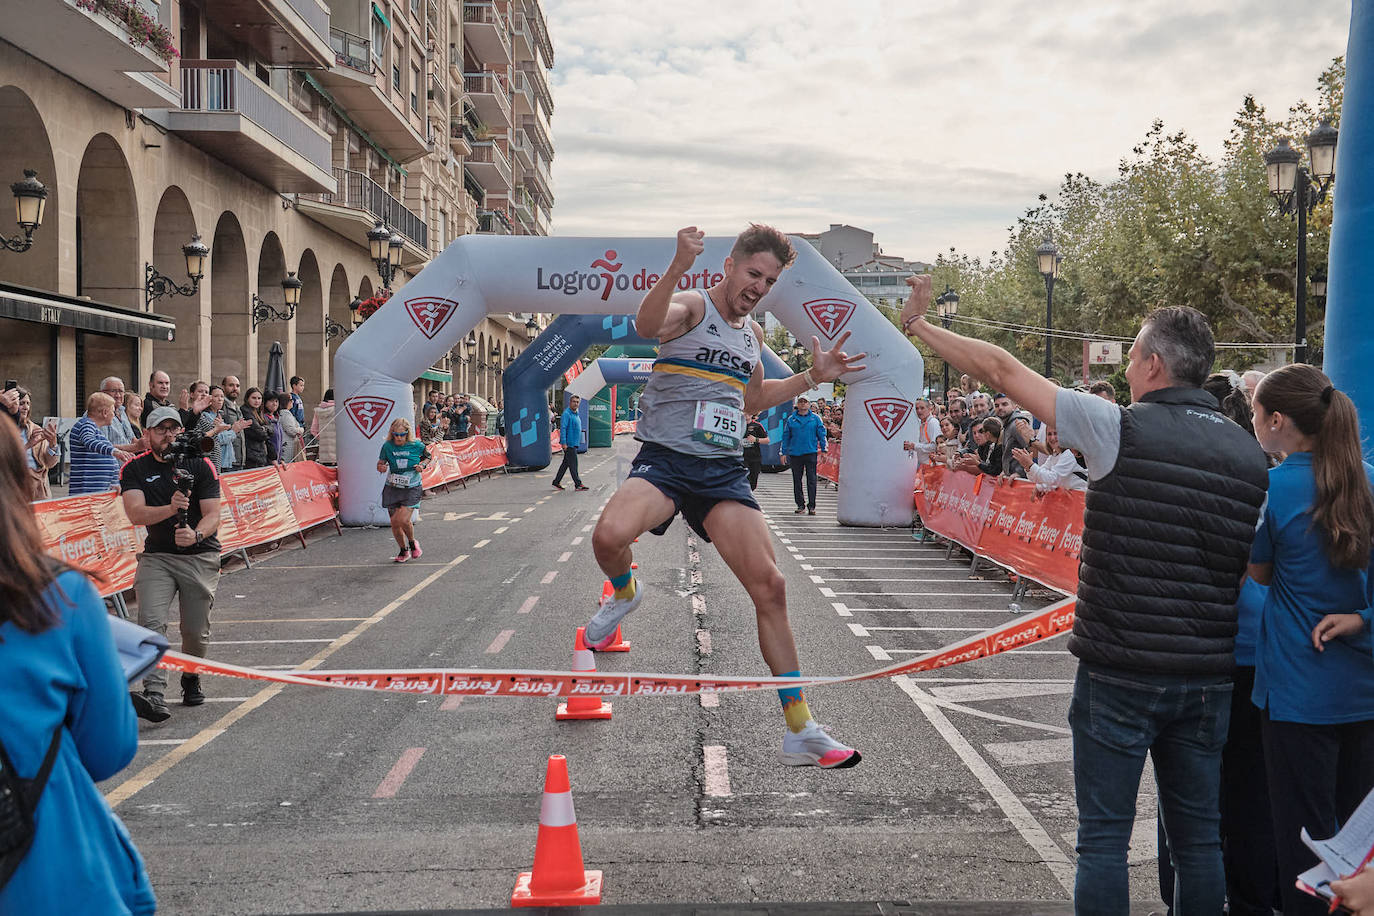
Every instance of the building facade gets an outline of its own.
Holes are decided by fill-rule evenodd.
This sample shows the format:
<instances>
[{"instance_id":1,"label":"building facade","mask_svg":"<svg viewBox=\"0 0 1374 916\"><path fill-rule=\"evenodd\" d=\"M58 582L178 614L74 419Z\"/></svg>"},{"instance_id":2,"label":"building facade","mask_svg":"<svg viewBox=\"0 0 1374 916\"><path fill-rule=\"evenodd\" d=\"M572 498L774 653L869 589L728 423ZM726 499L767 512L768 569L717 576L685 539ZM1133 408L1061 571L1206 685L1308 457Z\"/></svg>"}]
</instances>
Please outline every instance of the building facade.
<instances>
[{"instance_id":1,"label":"building facade","mask_svg":"<svg viewBox=\"0 0 1374 916\"><path fill-rule=\"evenodd\" d=\"M353 304L376 295L382 285L366 236L379 220L402 240L396 290L457 236L475 231L547 235L551 222L552 99L547 78L554 52L537 0L15 0L0 26L0 116L9 141L0 146L0 180L8 184L32 169L48 191L43 221L26 252L0 251L0 333L7 342L0 372L32 390L35 415L75 416L103 376L116 375L141 392L152 369L166 370L178 390L194 380L238 375L245 386L261 385L272 343L282 344L286 374L305 377L310 398L329 388L332 353L354 324ZM416 384L499 399L500 371L527 343L527 315L496 315ZM197 236L210 251L202 280L189 279L183 248ZM289 321L283 286L289 275L300 282L299 303ZM153 298L148 291L150 271L181 288Z\"/></svg>"}]
</instances>

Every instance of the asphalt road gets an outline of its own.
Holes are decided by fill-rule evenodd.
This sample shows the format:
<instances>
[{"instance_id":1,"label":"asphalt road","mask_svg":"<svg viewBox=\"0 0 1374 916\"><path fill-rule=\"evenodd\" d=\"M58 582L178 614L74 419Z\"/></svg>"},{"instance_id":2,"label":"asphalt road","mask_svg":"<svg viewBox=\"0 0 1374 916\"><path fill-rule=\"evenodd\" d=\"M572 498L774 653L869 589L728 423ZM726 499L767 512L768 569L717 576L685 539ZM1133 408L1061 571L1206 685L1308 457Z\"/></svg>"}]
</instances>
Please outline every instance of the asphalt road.
<instances>
[{"instance_id":1,"label":"asphalt road","mask_svg":"<svg viewBox=\"0 0 1374 916\"><path fill-rule=\"evenodd\" d=\"M228 914L505 906L517 873L531 866L545 764L550 753L567 755L585 864L605 871L605 903L934 899L1067 899L1072 885L1074 809L1066 713L1074 668L1061 638L939 673L811 690L807 698L818 720L865 755L859 767L836 771L782 767L776 760L784 727L775 693L615 699L611 721L557 723L552 699L442 698L282 686L206 677L207 703L155 726L140 722L142 745L133 765L102 786L147 860L163 912ZM582 459L590 492L553 491L549 472L494 477L424 501L421 560L397 566L388 530L317 532L306 549L286 549L220 580L210 656L229 663L278 668L569 668L574 630L593 613L603 580L591 557L590 532L635 446L623 440ZM997 570L971 575L968 561L912 540L908 530L842 529L835 524L835 491L823 487L816 517L794 515L789 475L764 475L758 494L773 530L805 673L842 674L865 671L1008 619L1011 587ZM751 605L721 559L678 521L663 538L646 535L634 549L647 599L624 625L632 652L596 656L606 670L762 674ZM1144 785L1131 861L1133 898L1155 900L1153 786Z\"/></svg>"}]
</instances>

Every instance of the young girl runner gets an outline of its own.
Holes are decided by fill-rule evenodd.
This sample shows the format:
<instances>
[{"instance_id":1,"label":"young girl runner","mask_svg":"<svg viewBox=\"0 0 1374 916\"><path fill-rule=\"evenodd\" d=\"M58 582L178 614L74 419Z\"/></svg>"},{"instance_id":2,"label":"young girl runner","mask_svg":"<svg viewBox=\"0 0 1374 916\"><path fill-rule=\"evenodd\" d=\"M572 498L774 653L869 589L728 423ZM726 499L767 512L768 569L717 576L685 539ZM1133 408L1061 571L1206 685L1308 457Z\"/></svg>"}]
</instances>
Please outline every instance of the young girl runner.
<instances>
[{"instance_id":1,"label":"young girl runner","mask_svg":"<svg viewBox=\"0 0 1374 916\"><path fill-rule=\"evenodd\" d=\"M423 493L421 473L429 464L431 456L426 446L412 438L410 422L402 417L392 421L388 440L382 445L377 466L378 471L387 474L382 493L382 505L390 514L392 533L400 549L393 562L403 563L412 558L419 559L423 553L414 535L412 512L419 506Z\"/></svg>"}]
</instances>

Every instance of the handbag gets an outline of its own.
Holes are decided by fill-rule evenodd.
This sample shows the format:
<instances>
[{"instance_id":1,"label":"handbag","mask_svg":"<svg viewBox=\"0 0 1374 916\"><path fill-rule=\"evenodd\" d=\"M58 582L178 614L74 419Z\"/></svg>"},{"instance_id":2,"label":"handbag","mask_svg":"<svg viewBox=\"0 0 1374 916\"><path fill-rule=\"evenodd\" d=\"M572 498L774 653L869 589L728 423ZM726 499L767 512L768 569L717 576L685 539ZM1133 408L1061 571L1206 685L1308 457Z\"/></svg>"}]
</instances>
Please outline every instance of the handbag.
<instances>
[{"instance_id":1,"label":"handbag","mask_svg":"<svg viewBox=\"0 0 1374 916\"><path fill-rule=\"evenodd\" d=\"M60 745L64 724L58 724L39 771L33 779L22 779L16 772L2 742L0 742L0 888L4 887L23 860L32 845L35 834L34 814L40 797L48 779Z\"/></svg>"}]
</instances>

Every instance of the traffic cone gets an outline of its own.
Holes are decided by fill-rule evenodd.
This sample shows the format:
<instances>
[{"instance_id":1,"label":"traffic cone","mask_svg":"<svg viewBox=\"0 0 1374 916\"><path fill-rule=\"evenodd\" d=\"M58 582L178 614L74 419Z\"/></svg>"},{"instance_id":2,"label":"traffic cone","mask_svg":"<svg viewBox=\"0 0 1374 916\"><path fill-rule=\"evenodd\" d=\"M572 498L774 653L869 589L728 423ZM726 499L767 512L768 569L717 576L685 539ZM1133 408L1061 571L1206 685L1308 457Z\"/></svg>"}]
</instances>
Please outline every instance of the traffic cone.
<instances>
[{"instance_id":1,"label":"traffic cone","mask_svg":"<svg viewBox=\"0 0 1374 916\"><path fill-rule=\"evenodd\" d=\"M510 903L512 907L593 905L601 903L602 870L586 871L584 867L567 770L566 758L562 755L551 755L548 760L532 871L519 873Z\"/></svg>"},{"instance_id":2,"label":"traffic cone","mask_svg":"<svg viewBox=\"0 0 1374 916\"><path fill-rule=\"evenodd\" d=\"M628 652L631 648L631 643L623 638L620 625L618 625L611 644L597 651L608 652ZM605 603L614 592L614 588L608 579L604 584L600 602ZM632 570L636 565L632 564Z\"/></svg>"},{"instance_id":3,"label":"traffic cone","mask_svg":"<svg viewBox=\"0 0 1374 916\"><path fill-rule=\"evenodd\" d=\"M612 715L612 704L597 696L571 696L563 698L556 711L555 720L611 719ZM587 648L585 640L585 628L579 627L576 633L573 668L574 672L596 672L596 667L593 652Z\"/></svg>"}]
</instances>

